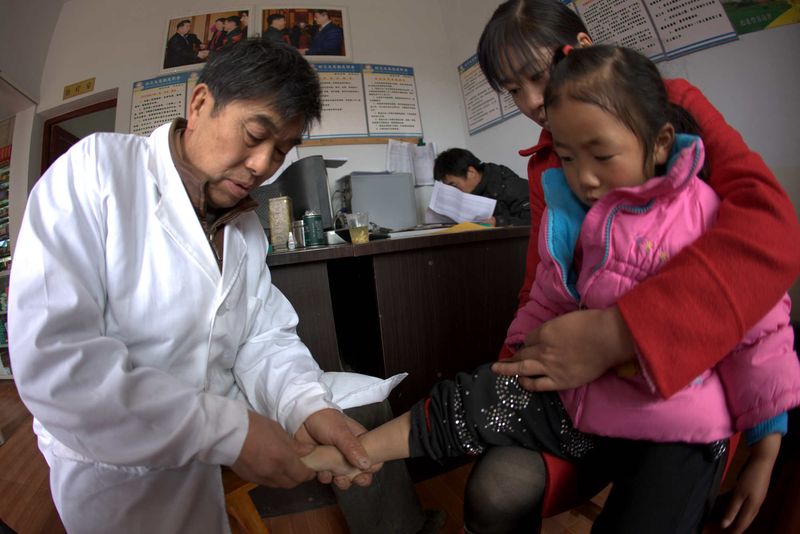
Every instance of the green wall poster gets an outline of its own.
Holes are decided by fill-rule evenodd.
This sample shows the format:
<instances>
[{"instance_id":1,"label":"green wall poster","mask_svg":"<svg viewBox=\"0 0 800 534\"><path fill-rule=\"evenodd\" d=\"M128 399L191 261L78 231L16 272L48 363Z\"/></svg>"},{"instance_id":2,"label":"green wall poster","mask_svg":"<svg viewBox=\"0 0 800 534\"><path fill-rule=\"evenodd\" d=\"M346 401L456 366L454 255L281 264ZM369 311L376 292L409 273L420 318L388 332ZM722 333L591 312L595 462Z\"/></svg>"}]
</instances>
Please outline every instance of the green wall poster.
<instances>
[{"instance_id":1,"label":"green wall poster","mask_svg":"<svg viewBox=\"0 0 800 534\"><path fill-rule=\"evenodd\" d=\"M800 0L722 0L723 5L732 24L738 34L742 34L800 22Z\"/></svg>"}]
</instances>

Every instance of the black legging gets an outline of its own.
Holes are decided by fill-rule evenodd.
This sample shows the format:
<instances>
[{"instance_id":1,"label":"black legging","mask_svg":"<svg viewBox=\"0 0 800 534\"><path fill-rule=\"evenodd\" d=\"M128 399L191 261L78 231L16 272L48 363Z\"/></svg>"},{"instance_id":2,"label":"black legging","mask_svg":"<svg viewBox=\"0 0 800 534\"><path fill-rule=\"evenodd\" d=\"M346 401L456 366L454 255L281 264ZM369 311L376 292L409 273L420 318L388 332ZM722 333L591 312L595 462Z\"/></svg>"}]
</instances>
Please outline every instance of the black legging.
<instances>
[{"instance_id":1,"label":"black legging","mask_svg":"<svg viewBox=\"0 0 800 534\"><path fill-rule=\"evenodd\" d=\"M510 446L490 448L475 464L469 477L465 491L464 510L465 532L479 534L534 533L541 520L540 507L544 493L546 478L545 466L541 456L538 452L520 447Z\"/></svg>"},{"instance_id":2,"label":"black legging","mask_svg":"<svg viewBox=\"0 0 800 534\"><path fill-rule=\"evenodd\" d=\"M454 380L438 382L432 389L429 397L411 407L410 456L427 456L433 459L488 452L475 469L467 489L465 517L467 529L475 534L502 532L528 532L536 527L545 478L543 463L537 451L544 451L579 464L595 478L613 481L614 486L601 514L595 522L592 532L618 534L643 532L668 534L697 532L708 509L708 498L715 494L726 456L727 441L710 444L660 443L593 436L577 431L572 425L557 394L525 392L514 378L495 375L487 365L469 373L459 373Z\"/></svg>"}]
</instances>

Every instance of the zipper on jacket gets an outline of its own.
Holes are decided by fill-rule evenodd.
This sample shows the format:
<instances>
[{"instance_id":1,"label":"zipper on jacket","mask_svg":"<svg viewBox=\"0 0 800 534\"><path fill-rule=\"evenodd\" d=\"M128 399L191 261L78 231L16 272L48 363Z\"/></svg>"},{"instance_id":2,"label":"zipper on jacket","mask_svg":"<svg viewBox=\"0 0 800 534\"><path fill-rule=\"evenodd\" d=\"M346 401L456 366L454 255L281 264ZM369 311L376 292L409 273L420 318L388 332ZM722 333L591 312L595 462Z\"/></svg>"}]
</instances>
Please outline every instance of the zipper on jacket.
<instances>
[{"instance_id":1,"label":"zipper on jacket","mask_svg":"<svg viewBox=\"0 0 800 534\"><path fill-rule=\"evenodd\" d=\"M643 214L648 212L654 205L654 199L652 199L642 206L624 205L617 205L607 217L603 232L604 250L603 258L592 268L590 280L587 281L583 294L580 294L578 302L579 309L589 309L584 302L583 296L592 284L597 273L608 261L610 254L610 243L611 227L614 219L620 211L636 214Z\"/></svg>"},{"instance_id":2,"label":"zipper on jacket","mask_svg":"<svg viewBox=\"0 0 800 534\"><path fill-rule=\"evenodd\" d=\"M222 266L222 258L213 241L215 231L213 229L207 236L209 243L214 254L220 270Z\"/></svg>"},{"instance_id":3,"label":"zipper on jacket","mask_svg":"<svg viewBox=\"0 0 800 534\"><path fill-rule=\"evenodd\" d=\"M620 205L615 207L609 215L604 226L604 254L602 259L593 267L592 272L593 274L597 271L607 262L610 252L610 231L613 220L619 211L623 211L635 214L642 214L647 212L652 208L654 201L651 200L643 206Z\"/></svg>"}]
</instances>

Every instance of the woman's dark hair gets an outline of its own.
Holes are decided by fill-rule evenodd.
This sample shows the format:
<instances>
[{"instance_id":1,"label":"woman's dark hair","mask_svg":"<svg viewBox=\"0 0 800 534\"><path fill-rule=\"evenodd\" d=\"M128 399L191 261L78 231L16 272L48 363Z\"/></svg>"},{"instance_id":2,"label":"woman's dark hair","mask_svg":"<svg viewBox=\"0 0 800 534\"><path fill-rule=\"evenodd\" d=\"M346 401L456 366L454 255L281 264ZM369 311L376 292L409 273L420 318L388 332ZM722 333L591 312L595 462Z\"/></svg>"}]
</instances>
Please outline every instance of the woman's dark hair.
<instances>
[{"instance_id":1,"label":"woman's dark hair","mask_svg":"<svg viewBox=\"0 0 800 534\"><path fill-rule=\"evenodd\" d=\"M699 127L694 119L686 110L670 102L663 80L657 68L649 59L635 51L627 48L603 45L595 45L588 47L571 49L566 56L562 50L555 51L553 67L544 97L545 109L556 106L566 98L595 105L616 117L634 133L644 149L645 157L644 167L646 172L653 171L652 157L655 141L661 128L670 122L677 132L700 135Z\"/></svg>"},{"instance_id":2,"label":"woman's dark hair","mask_svg":"<svg viewBox=\"0 0 800 534\"><path fill-rule=\"evenodd\" d=\"M483 163L472 153L466 149L458 148L452 148L440 153L437 157L434 163L434 179L442 181L445 175L454 175L462 178L466 177L467 171L470 165L480 172L483 172Z\"/></svg>"},{"instance_id":3,"label":"woman's dark hair","mask_svg":"<svg viewBox=\"0 0 800 534\"><path fill-rule=\"evenodd\" d=\"M211 54L199 77L199 83L206 83L215 101L213 112L217 112L229 103L236 101L258 101L273 108L284 121L292 121L299 117L303 118L305 130L320 119L321 111L320 85L316 72L300 53L293 47L284 43L277 43L262 39L249 39L221 49Z\"/></svg>"},{"instance_id":4,"label":"woman's dark hair","mask_svg":"<svg viewBox=\"0 0 800 534\"><path fill-rule=\"evenodd\" d=\"M478 59L482 70L492 88L499 91L508 83L518 78L517 69L521 68L525 77L531 77L549 70L552 59L552 52L568 44L576 46L578 33L588 31L578 15L558 0L508 0L498 7L484 29L478 44Z\"/></svg>"}]
</instances>

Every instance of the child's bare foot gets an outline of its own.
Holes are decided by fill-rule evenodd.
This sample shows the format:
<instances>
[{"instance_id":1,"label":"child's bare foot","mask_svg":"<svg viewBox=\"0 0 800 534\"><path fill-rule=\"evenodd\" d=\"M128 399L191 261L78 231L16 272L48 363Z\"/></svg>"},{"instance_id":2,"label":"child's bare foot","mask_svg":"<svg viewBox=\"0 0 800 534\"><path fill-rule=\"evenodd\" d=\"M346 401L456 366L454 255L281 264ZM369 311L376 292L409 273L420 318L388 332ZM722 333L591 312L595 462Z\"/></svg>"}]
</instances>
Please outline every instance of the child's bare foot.
<instances>
[{"instance_id":1,"label":"child's bare foot","mask_svg":"<svg viewBox=\"0 0 800 534\"><path fill-rule=\"evenodd\" d=\"M326 471L330 471L336 476L346 476L351 480L363 472L361 470L351 465L344 457L339 450L332 446L321 445L316 447L310 454L300 459L304 464L312 470L317 472Z\"/></svg>"}]
</instances>

